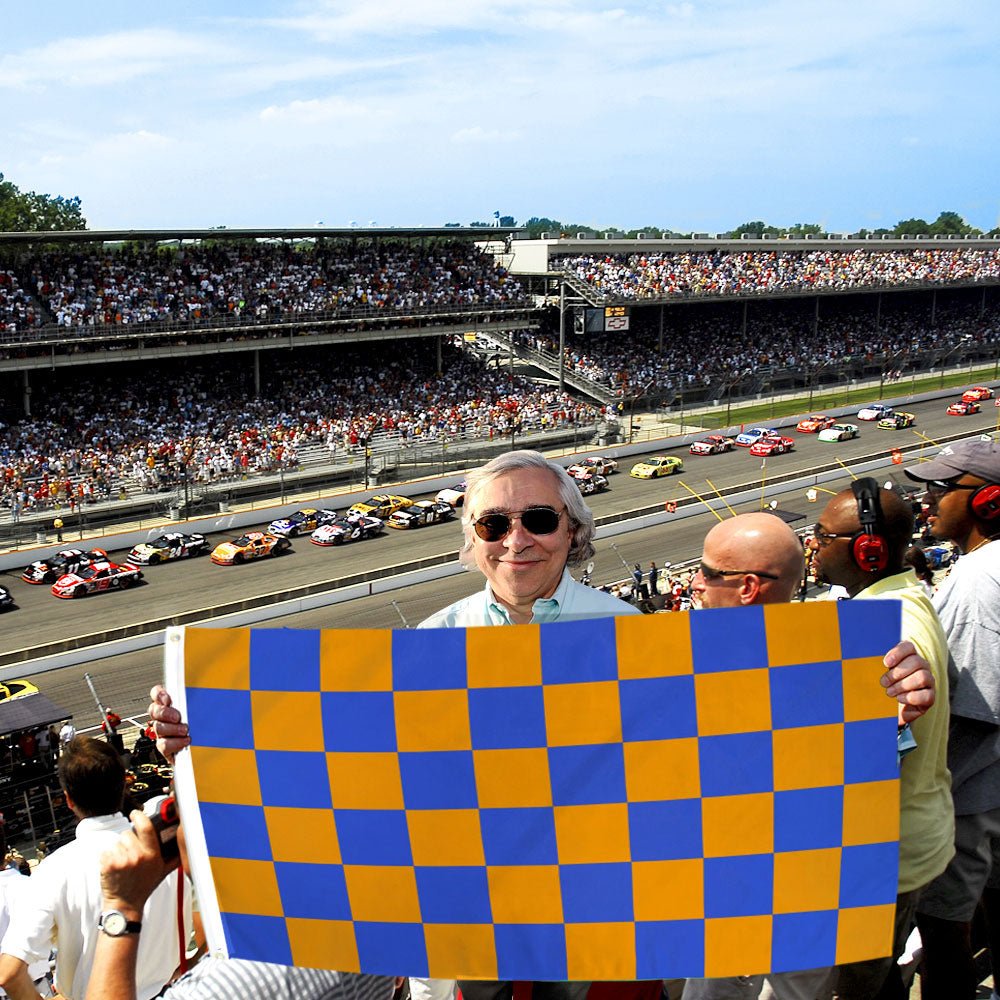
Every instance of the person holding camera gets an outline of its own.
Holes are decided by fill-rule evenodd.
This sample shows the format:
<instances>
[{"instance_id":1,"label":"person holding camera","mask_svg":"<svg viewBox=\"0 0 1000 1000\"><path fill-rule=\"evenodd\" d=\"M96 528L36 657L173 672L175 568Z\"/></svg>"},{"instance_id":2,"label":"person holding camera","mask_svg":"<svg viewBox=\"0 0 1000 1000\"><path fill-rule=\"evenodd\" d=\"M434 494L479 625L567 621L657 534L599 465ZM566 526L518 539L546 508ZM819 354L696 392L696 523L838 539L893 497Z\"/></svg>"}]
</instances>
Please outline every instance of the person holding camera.
<instances>
[{"instance_id":1,"label":"person holding camera","mask_svg":"<svg viewBox=\"0 0 1000 1000\"><path fill-rule=\"evenodd\" d=\"M67 804L79 820L74 840L51 854L40 864L19 899L18 915L3 939L0 961L0 985L13 1000L34 1000L42 995L30 975L37 962L47 961L53 946L56 950L55 983L61 995L69 1000L85 1000L96 947L102 935L137 935L140 923L147 930L137 952L138 1000L149 1000L159 994L177 967L191 927L191 895L185 879L181 892L185 937L178 936L178 875L174 874L156 890L138 914L104 910L98 875L101 856L130 825L121 811L125 789L125 771L118 753L102 740L79 736L67 744L59 760L58 773Z\"/></svg>"}]
</instances>

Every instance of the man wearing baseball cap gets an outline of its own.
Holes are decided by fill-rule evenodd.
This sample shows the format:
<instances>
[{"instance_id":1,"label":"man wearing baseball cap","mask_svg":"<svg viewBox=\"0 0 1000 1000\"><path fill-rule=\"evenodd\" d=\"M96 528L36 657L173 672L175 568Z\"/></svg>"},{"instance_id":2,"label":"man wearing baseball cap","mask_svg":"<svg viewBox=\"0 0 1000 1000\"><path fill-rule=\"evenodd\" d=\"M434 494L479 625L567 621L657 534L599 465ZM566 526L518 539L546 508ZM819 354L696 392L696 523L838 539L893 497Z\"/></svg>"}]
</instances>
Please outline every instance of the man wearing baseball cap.
<instances>
[{"instance_id":1,"label":"man wearing baseball cap","mask_svg":"<svg viewBox=\"0 0 1000 1000\"><path fill-rule=\"evenodd\" d=\"M975 997L977 981L970 940L971 922L993 867L1000 869L1000 543L994 544L1000 537L1000 442L984 437L946 446L930 461L905 471L909 478L925 484L929 526L936 539L951 541L964 553L932 599L948 638L951 715L948 758L956 816L956 853L947 870L926 889L918 905L918 923L924 947L923 997L927 1000L946 997L961 1000Z\"/></svg>"}]
</instances>

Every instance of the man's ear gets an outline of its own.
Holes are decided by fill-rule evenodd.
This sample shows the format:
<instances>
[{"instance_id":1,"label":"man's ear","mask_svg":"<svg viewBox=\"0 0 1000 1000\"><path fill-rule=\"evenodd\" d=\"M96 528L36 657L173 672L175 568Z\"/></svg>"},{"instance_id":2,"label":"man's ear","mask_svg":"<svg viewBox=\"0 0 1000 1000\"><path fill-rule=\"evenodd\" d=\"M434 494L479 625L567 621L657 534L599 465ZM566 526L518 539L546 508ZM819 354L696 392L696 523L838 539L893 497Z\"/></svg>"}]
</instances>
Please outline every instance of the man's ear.
<instances>
[{"instance_id":1,"label":"man's ear","mask_svg":"<svg viewBox=\"0 0 1000 1000\"><path fill-rule=\"evenodd\" d=\"M761 589L759 580L756 576L751 574L743 577L740 587L738 591L740 599L741 605L752 605L758 603Z\"/></svg>"}]
</instances>

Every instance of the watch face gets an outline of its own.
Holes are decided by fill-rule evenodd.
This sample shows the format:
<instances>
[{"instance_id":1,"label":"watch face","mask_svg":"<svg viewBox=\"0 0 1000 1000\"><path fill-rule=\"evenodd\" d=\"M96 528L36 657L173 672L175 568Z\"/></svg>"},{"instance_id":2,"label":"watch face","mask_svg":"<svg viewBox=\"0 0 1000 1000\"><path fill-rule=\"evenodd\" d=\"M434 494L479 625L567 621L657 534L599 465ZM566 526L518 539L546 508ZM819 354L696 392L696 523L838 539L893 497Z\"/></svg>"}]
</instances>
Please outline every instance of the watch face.
<instances>
[{"instance_id":1,"label":"watch face","mask_svg":"<svg viewBox=\"0 0 1000 1000\"><path fill-rule=\"evenodd\" d=\"M127 921L124 915L117 911L110 911L102 915L102 928L104 932L111 936L122 936L126 931Z\"/></svg>"}]
</instances>

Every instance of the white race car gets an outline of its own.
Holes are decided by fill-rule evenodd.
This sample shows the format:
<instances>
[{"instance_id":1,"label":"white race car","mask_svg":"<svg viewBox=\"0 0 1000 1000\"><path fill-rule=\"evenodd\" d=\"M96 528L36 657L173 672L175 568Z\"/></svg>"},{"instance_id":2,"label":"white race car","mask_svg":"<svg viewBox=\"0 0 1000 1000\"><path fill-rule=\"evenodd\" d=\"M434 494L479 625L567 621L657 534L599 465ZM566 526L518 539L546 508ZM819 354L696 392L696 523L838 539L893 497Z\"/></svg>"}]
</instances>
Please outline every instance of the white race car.
<instances>
[{"instance_id":1,"label":"white race car","mask_svg":"<svg viewBox=\"0 0 1000 1000\"><path fill-rule=\"evenodd\" d=\"M435 500L447 503L454 508L461 507L464 503L466 488L466 484L464 480L451 487L441 489L436 495Z\"/></svg>"},{"instance_id":2,"label":"white race car","mask_svg":"<svg viewBox=\"0 0 1000 1000\"><path fill-rule=\"evenodd\" d=\"M776 431L768 428L760 427L752 427L737 435L735 439L736 446L745 447L749 447L762 438L770 436L779 436Z\"/></svg>"},{"instance_id":3,"label":"white race car","mask_svg":"<svg viewBox=\"0 0 1000 1000\"><path fill-rule=\"evenodd\" d=\"M295 537L301 534L310 533L318 527L333 520L337 517L337 511L329 509L303 508L291 514L287 517L274 520L269 525L267 529L270 533L287 537Z\"/></svg>"},{"instance_id":4,"label":"white race car","mask_svg":"<svg viewBox=\"0 0 1000 1000\"><path fill-rule=\"evenodd\" d=\"M584 475L578 475L574 477L582 495L586 496L605 491L609 488L609 482L606 476L595 473Z\"/></svg>"},{"instance_id":5,"label":"white race car","mask_svg":"<svg viewBox=\"0 0 1000 1000\"><path fill-rule=\"evenodd\" d=\"M824 442L837 442L857 438L860 430L856 424L848 423L837 423L819 432L818 436L818 440Z\"/></svg>"},{"instance_id":6,"label":"white race car","mask_svg":"<svg viewBox=\"0 0 1000 1000\"><path fill-rule=\"evenodd\" d=\"M357 540L363 540L379 534L384 530L384 523L381 519L366 515L353 515L348 517L341 517L316 529L310 536L310 541L314 544L321 546L334 546Z\"/></svg>"},{"instance_id":7,"label":"white race car","mask_svg":"<svg viewBox=\"0 0 1000 1000\"><path fill-rule=\"evenodd\" d=\"M195 533L167 532L147 542L137 544L132 548L127 557L128 562L136 564L156 565L165 561L180 559L202 554L206 551L206 540L204 535Z\"/></svg>"},{"instance_id":8,"label":"white race car","mask_svg":"<svg viewBox=\"0 0 1000 1000\"><path fill-rule=\"evenodd\" d=\"M891 416L893 412L892 407L886 404L880 403L873 403L859 410L857 415L858 419L865 421L876 421Z\"/></svg>"},{"instance_id":9,"label":"white race car","mask_svg":"<svg viewBox=\"0 0 1000 1000\"><path fill-rule=\"evenodd\" d=\"M586 458L575 464L568 467L567 472L575 478L593 473L598 475L607 476L616 471L618 467L618 460L602 456Z\"/></svg>"}]
</instances>

